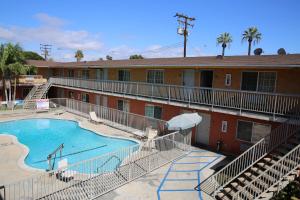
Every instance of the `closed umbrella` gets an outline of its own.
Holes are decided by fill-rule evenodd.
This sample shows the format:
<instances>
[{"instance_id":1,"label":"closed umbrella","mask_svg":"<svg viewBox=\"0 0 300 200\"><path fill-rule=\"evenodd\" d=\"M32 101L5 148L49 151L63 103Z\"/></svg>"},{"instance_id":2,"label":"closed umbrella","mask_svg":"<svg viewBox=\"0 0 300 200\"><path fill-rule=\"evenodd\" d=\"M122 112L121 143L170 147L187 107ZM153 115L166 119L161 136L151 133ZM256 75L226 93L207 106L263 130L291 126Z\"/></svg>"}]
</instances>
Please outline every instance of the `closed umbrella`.
<instances>
[{"instance_id":1,"label":"closed umbrella","mask_svg":"<svg viewBox=\"0 0 300 200\"><path fill-rule=\"evenodd\" d=\"M180 130L184 130L192 128L199 124L202 120L202 117L197 113L185 113L174 117L167 122L166 125L168 129L168 130L172 130L176 131Z\"/></svg>"}]
</instances>

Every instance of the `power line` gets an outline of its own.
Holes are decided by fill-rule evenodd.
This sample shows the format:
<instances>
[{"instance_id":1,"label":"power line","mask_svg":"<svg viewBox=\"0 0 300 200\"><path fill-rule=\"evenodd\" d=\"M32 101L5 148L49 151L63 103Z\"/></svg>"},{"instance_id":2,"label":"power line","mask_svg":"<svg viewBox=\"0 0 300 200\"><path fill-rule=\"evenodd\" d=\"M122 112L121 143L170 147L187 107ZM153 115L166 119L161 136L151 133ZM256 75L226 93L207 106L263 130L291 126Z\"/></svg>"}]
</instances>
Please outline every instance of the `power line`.
<instances>
[{"instance_id":1,"label":"power line","mask_svg":"<svg viewBox=\"0 0 300 200\"><path fill-rule=\"evenodd\" d=\"M50 52L51 52L52 45L46 44L40 44L41 55L43 55L45 60L47 61L47 57L50 56Z\"/></svg>"},{"instance_id":2,"label":"power line","mask_svg":"<svg viewBox=\"0 0 300 200\"><path fill-rule=\"evenodd\" d=\"M188 23L195 20L195 18L194 17L190 17L186 15L177 13L176 14L174 17L177 17L177 20L179 24L179 26L177 30L177 33L184 36L184 49L183 56L186 57L186 48L188 32L188 27L192 27L195 25L191 23Z\"/></svg>"}]
</instances>

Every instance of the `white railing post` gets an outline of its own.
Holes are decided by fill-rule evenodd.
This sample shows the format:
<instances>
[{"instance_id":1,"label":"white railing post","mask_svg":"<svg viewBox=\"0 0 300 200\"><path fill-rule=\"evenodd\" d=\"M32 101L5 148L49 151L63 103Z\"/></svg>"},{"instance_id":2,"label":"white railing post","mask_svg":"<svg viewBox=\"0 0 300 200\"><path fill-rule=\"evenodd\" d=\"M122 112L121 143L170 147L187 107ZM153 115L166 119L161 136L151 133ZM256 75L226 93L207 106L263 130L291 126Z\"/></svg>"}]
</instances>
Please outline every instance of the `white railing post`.
<instances>
[{"instance_id":1,"label":"white railing post","mask_svg":"<svg viewBox=\"0 0 300 200\"><path fill-rule=\"evenodd\" d=\"M212 103L212 111L214 107L215 91L214 89L213 89L211 89L212 93L212 100L211 105Z\"/></svg>"},{"instance_id":2,"label":"white railing post","mask_svg":"<svg viewBox=\"0 0 300 200\"><path fill-rule=\"evenodd\" d=\"M139 87L137 82L136 84L136 96L140 95L139 94Z\"/></svg>"},{"instance_id":3,"label":"white railing post","mask_svg":"<svg viewBox=\"0 0 300 200\"><path fill-rule=\"evenodd\" d=\"M275 94L275 99L273 113L273 118L275 121L276 116L277 102L278 96L279 95Z\"/></svg>"},{"instance_id":4,"label":"white railing post","mask_svg":"<svg viewBox=\"0 0 300 200\"><path fill-rule=\"evenodd\" d=\"M243 99L243 94L245 93L241 92L240 93L240 110L239 108L240 112L240 116L242 113Z\"/></svg>"},{"instance_id":5,"label":"white railing post","mask_svg":"<svg viewBox=\"0 0 300 200\"><path fill-rule=\"evenodd\" d=\"M168 85L168 101L170 104L171 96L170 85Z\"/></svg>"}]
</instances>

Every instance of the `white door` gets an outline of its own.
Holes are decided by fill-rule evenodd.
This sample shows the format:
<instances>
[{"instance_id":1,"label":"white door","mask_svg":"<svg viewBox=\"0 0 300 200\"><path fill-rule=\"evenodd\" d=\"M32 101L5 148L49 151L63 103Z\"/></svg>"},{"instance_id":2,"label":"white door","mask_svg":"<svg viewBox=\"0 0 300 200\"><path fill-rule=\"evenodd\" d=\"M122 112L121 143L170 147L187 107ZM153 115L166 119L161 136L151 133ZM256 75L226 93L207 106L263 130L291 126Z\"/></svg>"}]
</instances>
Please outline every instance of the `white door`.
<instances>
[{"instance_id":1,"label":"white door","mask_svg":"<svg viewBox=\"0 0 300 200\"><path fill-rule=\"evenodd\" d=\"M192 69L185 69L183 73L183 85L186 86L190 87L194 87L195 75L195 71Z\"/></svg>"},{"instance_id":2,"label":"white door","mask_svg":"<svg viewBox=\"0 0 300 200\"><path fill-rule=\"evenodd\" d=\"M209 145L209 141L210 129L211 116L210 114L202 113L198 113L202 118L202 120L198 126L196 128L196 143L199 144Z\"/></svg>"},{"instance_id":3,"label":"white door","mask_svg":"<svg viewBox=\"0 0 300 200\"><path fill-rule=\"evenodd\" d=\"M107 107L108 103L108 99L107 96L102 96L102 106Z\"/></svg>"},{"instance_id":4,"label":"white door","mask_svg":"<svg viewBox=\"0 0 300 200\"><path fill-rule=\"evenodd\" d=\"M96 105L101 105L101 101L100 100L101 96L100 95L96 95Z\"/></svg>"}]
</instances>

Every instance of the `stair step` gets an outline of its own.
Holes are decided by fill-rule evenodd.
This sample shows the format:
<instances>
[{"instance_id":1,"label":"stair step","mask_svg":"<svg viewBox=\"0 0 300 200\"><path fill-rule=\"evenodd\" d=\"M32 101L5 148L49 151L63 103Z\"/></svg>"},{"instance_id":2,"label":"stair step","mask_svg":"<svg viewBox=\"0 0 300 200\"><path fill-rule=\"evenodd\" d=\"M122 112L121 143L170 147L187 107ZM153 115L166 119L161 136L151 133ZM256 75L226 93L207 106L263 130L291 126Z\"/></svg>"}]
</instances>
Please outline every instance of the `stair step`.
<instances>
[{"instance_id":1,"label":"stair step","mask_svg":"<svg viewBox=\"0 0 300 200\"><path fill-rule=\"evenodd\" d=\"M235 193L235 192L232 188L226 187L228 188L224 188L223 190L227 195L227 197L228 195L231 199L232 197Z\"/></svg>"},{"instance_id":2,"label":"stair step","mask_svg":"<svg viewBox=\"0 0 300 200\"><path fill-rule=\"evenodd\" d=\"M226 194L225 194L222 192L221 192L217 194L216 199L226 200L230 200L232 198L227 197Z\"/></svg>"}]
</instances>

